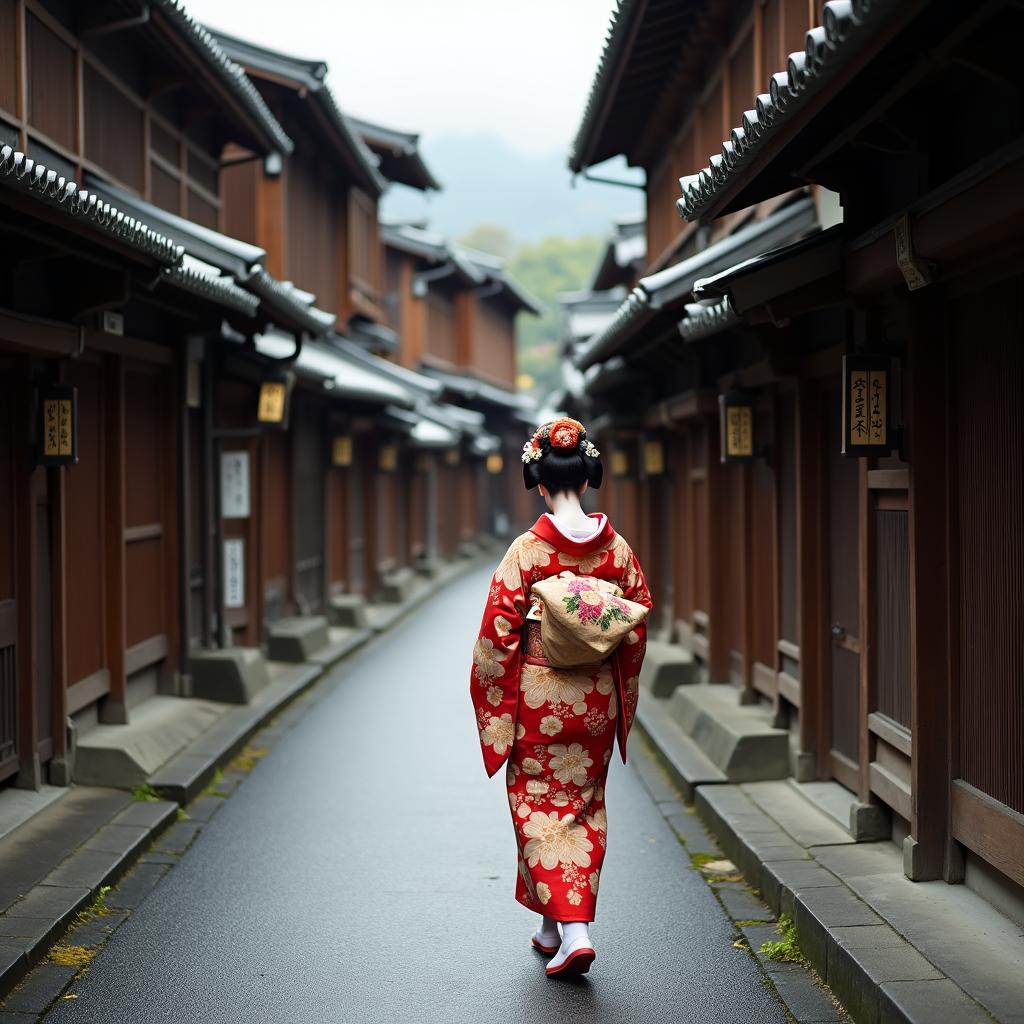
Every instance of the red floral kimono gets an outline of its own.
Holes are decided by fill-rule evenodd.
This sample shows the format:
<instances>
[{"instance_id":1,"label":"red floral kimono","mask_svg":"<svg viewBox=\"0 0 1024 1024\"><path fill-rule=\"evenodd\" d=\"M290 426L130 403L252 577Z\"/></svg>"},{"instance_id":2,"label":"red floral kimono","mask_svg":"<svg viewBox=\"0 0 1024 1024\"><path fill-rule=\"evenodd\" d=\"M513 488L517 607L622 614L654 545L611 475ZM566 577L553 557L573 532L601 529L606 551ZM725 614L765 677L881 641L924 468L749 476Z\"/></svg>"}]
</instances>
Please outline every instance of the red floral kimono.
<instances>
[{"instance_id":1,"label":"red floral kimono","mask_svg":"<svg viewBox=\"0 0 1024 1024\"><path fill-rule=\"evenodd\" d=\"M593 921L607 834L605 782L616 735L623 764L626 760L626 740L636 711L638 679L646 647L646 623L639 623L604 663L573 669L551 667L545 661L537 622L524 626L529 609L531 584L566 570L616 582L626 598L651 608L650 594L635 554L607 519L596 537L583 541L571 541L543 514L529 531L514 539L494 574L474 651L470 688L488 778L506 764L506 786L519 851L515 897L521 904L558 920Z\"/></svg>"}]
</instances>

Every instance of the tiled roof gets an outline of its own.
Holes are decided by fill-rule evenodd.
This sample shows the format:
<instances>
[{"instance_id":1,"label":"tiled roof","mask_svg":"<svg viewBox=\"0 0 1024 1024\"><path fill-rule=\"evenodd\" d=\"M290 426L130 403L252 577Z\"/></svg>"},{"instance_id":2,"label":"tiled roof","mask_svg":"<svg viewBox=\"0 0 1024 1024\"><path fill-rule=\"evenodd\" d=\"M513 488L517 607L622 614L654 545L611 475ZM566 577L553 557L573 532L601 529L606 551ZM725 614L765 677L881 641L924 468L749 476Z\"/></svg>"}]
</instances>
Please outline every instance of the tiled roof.
<instances>
[{"instance_id":1,"label":"tiled roof","mask_svg":"<svg viewBox=\"0 0 1024 1024\"><path fill-rule=\"evenodd\" d=\"M241 104L260 125L275 147L285 154L290 154L294 147L293 143L270 111L258 91L240 66L227 55L212 34L189 15L180 0L156 0L157 4L171 23L177 27L188 44L214 71Z\"/></svg>"},{"instance_id":2,"label":"tiled roof","mask_svg":"<svg viewBox=\"0 0 1024 1024\"><path fill-rule=\"evenodd\" d=\"M786 70L775 73L768 83L768 91L757 96L754 107L743 114L742 123L733 129L720 152L710 156L708 165L697 173L679 179L683 197L676 202L681 216L691 221L701 218L725 190L733 187L749 170L769 142L773 140L809 106L825 84L850 62L886 21L907 12L900 8L907 0L830 0L824 5L823 24L806 33L804 51L790 54Z\"/></svg>"},{"instance_id":3,"label":"tiled roof","mask_svg":"<svg viewBox=\"0 0 1024 1024\"><path fill-rule=\"evenodd\" d=\"M733 325L740 323L742 319L733 309L728 295L720 300L708 303L693 303L686 306L686 317L679 321L678 328L680 334L685 341L695 341L715 334Z\"/></svg>"},{"instance_id":4,"label":"tiled roof","mask_svg":"<svg viewBox=\"0 0 1024 1024\"><path fill-rule=\"evenodd\" d=\"M233 310L249 318L255 317L259 307L259 298L236 285L231 277L219 275L212 266L208 272L187 259L182 265L165 269L163 280L179 288Z\"/></svg>"},{"instance_id":5,"label":"tiled roof","mask_svg":"<svg viewBox=\"0 0 1024 1024\"><path fill-rule=\"evenodd\" d=\"M315 336L321 336L334 327L336 318L334 314L319 309L312 305L312 296L299 290L289 282L277 280L260 265L254 265L248 276L243 282L247 289L253 293L267 306L270 313L279 312L281 319L273 321L280 327L294 326Z\"/></svg>"},{"instance_id":6,"label":"tiled roof","mask_svg":"<svg viewBox=\"0 0 1024 1024\"><path fill-rule=\"evenodd\" d=\"M641 279L622 304L612 320L579 348L574 356L575 365L583 370L619 352L636 333L663 311L676 309L680 301L690 295L697 280L727 268L743 255L761 251L805 233L816 224L816 215L813 200L802 194L797 200L774 211L763 219L753 221L680 262Z\"/></svg>"},{"instance_id":7,"label":"tiled roof","mask_svg":"<svg viewBox=\"0 0 1024 1024\"><path fill-rule=\"evenodd\" d=\"M362 179L361 183L375 195L380 195L388 183L378 168L378 160L355 129L347 116L342 112L325 80L328 68L324 61L297 58L218 31L217 37L220 45L232 58L245 64L300 83L313 100L318 103L333 126L344 151L348 154L352 167Z\"/></svg>"},{"instance_id":8,"label":"tiled roof","mask_svg":"<svg viewBox=\"0 0 1024 1024\"><path fill-rule=\"evenodd\" d=\"M9 186L32 195L40 201L62 210L72 217L88 221L100 232L118 240L169 267L179 265L184 249L166 236L149 228L144 222L127 215L89 191L81 189L75 181L68 179L5 144L0 150L0 181Z\"/></svg>"},{"instance_id":9,"label":"tiled roof","mask_svg":"<svg viewBox=\"0 0 1024 1024\"><path fill-rule=\"evenodd\" d=\"M378 155L380 172L389 180L425 191L432 190L438 191L442 187L427 166L421 154L418 134L402 131L349 116L349 123L366 144Z\"/></svg>"}]
</instances>

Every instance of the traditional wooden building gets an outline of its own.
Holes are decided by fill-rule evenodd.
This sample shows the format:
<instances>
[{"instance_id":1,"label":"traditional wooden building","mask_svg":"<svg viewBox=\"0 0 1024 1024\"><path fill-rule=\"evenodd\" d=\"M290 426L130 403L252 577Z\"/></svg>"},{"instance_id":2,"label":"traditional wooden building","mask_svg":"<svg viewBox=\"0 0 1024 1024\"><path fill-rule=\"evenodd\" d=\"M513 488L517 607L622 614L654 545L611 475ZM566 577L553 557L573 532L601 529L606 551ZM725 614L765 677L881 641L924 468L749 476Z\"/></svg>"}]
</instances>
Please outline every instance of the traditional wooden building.
<instances>
[{"instance_id":1,"label":"traditional wooden building","mask_svg":"<svg viewBox=\"0 0 1024 1024\"><path fill-rule=\"evenodd\" d=\"M70 5L8 0L0 5L0 230L4 237L0 333L0 474L0 566L0 780L27 787L70 781L73 740L102 723L126 723L153 697L180 693L188 649L186 460L190 353L203 335L226 326L251 331L269 320L269 309L257 293L188 261L180 245L110 201L115 189L199 224L216 224L220 215L222 154L230 144L258 159L286 152L293 145L239 68L173 3L155 3L133 19L109 5Z\"/></svg>"},{"instance_id":2,"label":"traditional wooden building","mask_svg":"<svg viewBox=\"0 0 1024 1024\"><path fill-rule=\"evenodd\" d=\"M848 791L855 837L890 836L902 845L909 878L965 881L995 901L1019 902L1024 878L1024 699L1022 657L1021 383L1020 189L1022 129L1011 45L1022 25L1014 4L723 2L621 4L570 161L577 172L617 153L647 170L649 265L611 323L575 349L604 448L612 447L612 489L647 561L664 629L710 681L735 685L737 697L790 737L790 761L761 764L765 775L834 781ZM677 705L702 701L698 684Z\"/></svg>"}]
</instances>

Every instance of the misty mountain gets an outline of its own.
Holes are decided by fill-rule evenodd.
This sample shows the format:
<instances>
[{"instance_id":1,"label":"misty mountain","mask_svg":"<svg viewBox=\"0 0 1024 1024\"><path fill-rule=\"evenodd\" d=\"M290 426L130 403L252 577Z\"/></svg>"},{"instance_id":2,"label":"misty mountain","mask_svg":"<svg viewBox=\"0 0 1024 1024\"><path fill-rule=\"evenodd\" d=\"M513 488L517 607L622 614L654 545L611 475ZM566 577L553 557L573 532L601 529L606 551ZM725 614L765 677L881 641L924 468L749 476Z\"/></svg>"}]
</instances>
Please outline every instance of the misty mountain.
<instances>
[{"instance_id":1,"label":"misty mountain","mask_svg":"<svg viewBox=\"0 0 1024 1024\"><path fill-rule=\"evenodd\" d=\"M382 216L392 219L427 219L433 229L449 236L459 236L482 222L504 225L515 242L535 242L552 235L572 238L585 234L606 235L614 218L642 211L642 191L594 183L578 178L574 189L564 150L537 157L520 153L493 136L474 135L461 137L447 136L422 140L421 149L426 162L445 189L427 196L400 186L392 186L383 202ZM599 172L608 176L643 180L640 174L623 166Z\"/></svg>"}]
</instances>

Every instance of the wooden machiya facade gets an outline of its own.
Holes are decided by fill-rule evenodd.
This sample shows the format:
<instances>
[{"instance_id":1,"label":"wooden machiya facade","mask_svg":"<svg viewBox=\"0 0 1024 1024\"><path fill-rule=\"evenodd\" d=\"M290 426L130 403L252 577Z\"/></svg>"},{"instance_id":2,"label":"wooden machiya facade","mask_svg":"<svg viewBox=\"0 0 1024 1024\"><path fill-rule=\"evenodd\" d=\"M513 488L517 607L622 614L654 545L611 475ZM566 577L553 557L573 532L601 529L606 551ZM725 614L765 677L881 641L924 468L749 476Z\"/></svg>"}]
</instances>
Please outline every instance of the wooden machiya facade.
<instances>
[{"instance_id":1,"label":"wooden machiya facade","mask_svg":"<svg viewBox=\"0 0 1024 1024\"><path fill-rule=\"evenodd\" d=\"M243 330L258 318L259 300L228 280L213 282L185 269L178 244L107 202L104 183L210 224L218 219L220 154L231 143L257 155L285 149L291 143L248 86L173 5L155 4L148 19L128 22L106 5L37 4L31 0L6 0L0 6L0 229L4 242L0 283L0 589L0 783L33 788L45 781L66 784L72 775L68 721L80 733L96 723L124 723L147 695L179 692L188 652L186 545L194 540L183 527L187 434L185 404L189 341L230 322ZM161 192L161 176L175 181L173 189ZM197 122L195 110L211 111Z\"/></svg>"},{"instance_id":2,"label":"wooden machiya facade","mask_svg":"<svg viewBox=\"0 0 1024 1024\"><path fill-rule=\"evenodd\" d=\"M851 792L853 832L863 838L885 834L902 843L907 877L973 884L1019 897L1024 881L1024 703L1021 479L1022 289L1020 181L1023 138L1011 40L1021 37L1021 10L1015 5L778 2L676 4L676 37L653 3L628 7L620 26L633 42L607 56L570 161L577 172L618 152L647 169L649 266L610 324L574 348L575 365L587 374L586 410L602 425L602 448L611 449L613 510L636 535L661 609L663 633L693 652L708 679L729 685L791 736L791 770L798 780L835 780ZM639 97L628 88L652 59L665 60L660 86ZM652 31L679 44L644 61L644 41Z\"/></svg>"}]
</instances>

